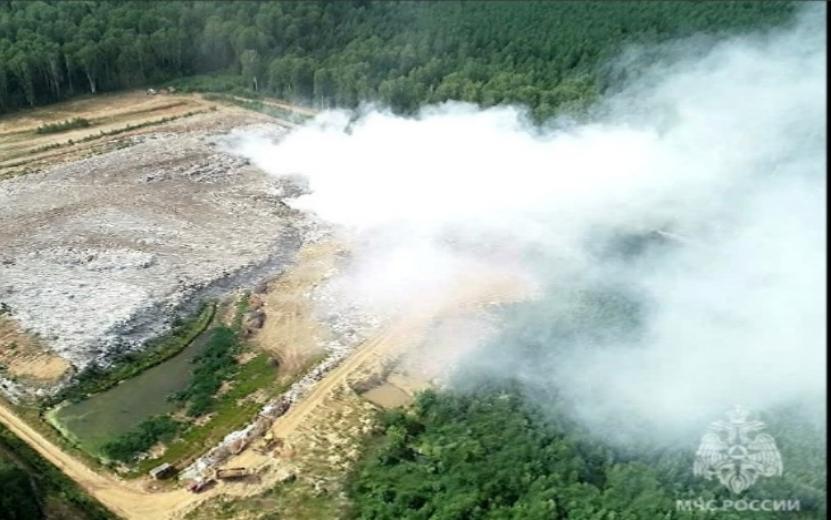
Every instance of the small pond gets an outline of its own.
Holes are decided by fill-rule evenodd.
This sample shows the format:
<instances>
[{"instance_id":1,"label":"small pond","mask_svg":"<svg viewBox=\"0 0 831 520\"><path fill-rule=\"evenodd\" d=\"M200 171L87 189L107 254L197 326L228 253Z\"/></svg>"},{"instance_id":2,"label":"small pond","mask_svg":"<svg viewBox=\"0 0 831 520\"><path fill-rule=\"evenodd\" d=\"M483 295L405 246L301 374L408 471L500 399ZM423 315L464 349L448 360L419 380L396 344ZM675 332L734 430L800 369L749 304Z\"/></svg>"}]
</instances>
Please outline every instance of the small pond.
<instances>
[{"instance_id":1,"label":"small pond","mask_svg":"<svg viewBox=\"0 0 831 520\"><path fill-rule=\"evenodd\" d=\"M144 420L156 415L164 414L175 410L178 404L167 400L168 396L185 388L189 382L193 360L207 347L210 334L204 333L181 352L169 359L103 392L77 403L70 404L59 409L53 416L60 428L74 437L88 450L94 453L98 453L102 445L117 436L131 430Z\"/></svg>"}]
</instances>

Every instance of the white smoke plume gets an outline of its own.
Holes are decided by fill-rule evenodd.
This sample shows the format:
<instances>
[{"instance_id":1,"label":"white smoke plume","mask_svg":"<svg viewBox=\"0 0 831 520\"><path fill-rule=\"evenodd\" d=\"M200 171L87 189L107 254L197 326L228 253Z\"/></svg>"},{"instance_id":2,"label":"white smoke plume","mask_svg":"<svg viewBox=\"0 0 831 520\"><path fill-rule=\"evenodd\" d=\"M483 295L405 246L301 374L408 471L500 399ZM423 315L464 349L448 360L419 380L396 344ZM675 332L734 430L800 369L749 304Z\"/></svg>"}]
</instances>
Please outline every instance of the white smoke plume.
<instances>
[{"instance_id":1,"label":"white smoke plume","mask_svg":"<svg viewBox=\"0 0 831 520\"><path fill-rule=\"evenodd\" d=\"M580 407L583 417L595 423L625 420L671 430L713 415L736 403L759 409L791 402L821 403L825 392L826 34L824 6L813 5L788 27L718 42L704 52L675 43L671 54L597 106L589 123L554 121L542 128L531 125L521 107L482 108L455 102L425 108L413 117L402 117L368 106L357 112L327 111L274 144L252 138L238 148L269 174L307 176L311 192L292 204L354 231L360 239L352 294L379 308L404 308L440 294L456 276L509 271L536 285L553 311L570 312L569 289L576 281L625 287L642 299L644 322L635 344L620 349L613 340L558 349L527 373L509 374L530 382L551 384ZM607 238L656 231L673 244L628 267L597 252ZM479 363L494 374L524 367L508 344L499 354Z\"/></svg>"}]
</instances>

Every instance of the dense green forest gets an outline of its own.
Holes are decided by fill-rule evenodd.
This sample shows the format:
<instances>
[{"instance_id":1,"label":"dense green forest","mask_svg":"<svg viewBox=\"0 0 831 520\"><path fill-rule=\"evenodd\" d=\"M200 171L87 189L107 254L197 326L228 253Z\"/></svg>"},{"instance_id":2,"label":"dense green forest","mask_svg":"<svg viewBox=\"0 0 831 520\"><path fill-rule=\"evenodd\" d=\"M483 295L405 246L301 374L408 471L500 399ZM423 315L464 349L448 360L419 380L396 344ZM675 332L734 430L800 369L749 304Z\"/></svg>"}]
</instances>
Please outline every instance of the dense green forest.
<instances>
[{"instance_id":1,"label":"dense green forest","mask_svg":"<svg viewBox=\"0 0 831 520\"><path fill-rule=\"evenodd\" d=\"M57 468L42 458L33 450L4 427L0 425L0 506L0 519L17 520L57 519L102 520L115 518L101 505L87 495Z\"/></svg>"},{"instance_id":2,"label":"dense green forest","mask_svg":"<svg viewBox=\"0 0 831 520\"><path fill-rule=\"evenodd\" d=\"M539 118L550 115L562 108L586 105L613 82L602 66L628 43L651 43L703 32L712 34L773 25L789 18L795 6L790 2L767 1L715 2L370 2L366 0L302 2L184 1L180 2L32 1L0 1L0 112L48 103L75 95L161 83L175 78L211 74L193 83L208 89L247 89L320 106L353 106L364 100L378 100L400 111L409 111L424 103L456 99L489 105L515 101L532 107Z\"/></svg>"},{"instance_id":3,"label":"dense green forest","mask_svg":"<svg viewBox=\"0 0 831 520\"><path fill-rule=\"evenodd\" d=\"M471 391L422 394L411 411L389 413L385 419L385 429L354 476L350 491L354 507L352 517L364 519L515 519L532 520L575 519L618 520L671 519L814 519L825 518L824 435L783 412L766 418L790 467L800 470L787 472L781 479L762 479L740 497L746 500L786 498L799 501L800 511L774 512L723 511L711 512L676 510L676 500L732 500L737 498L719 484L692 476L694 445L671 448L643 447L615 449L568 418L556 405L543 409L530 403L516 387L486 385Z\"/></svg>"}]
</instances>

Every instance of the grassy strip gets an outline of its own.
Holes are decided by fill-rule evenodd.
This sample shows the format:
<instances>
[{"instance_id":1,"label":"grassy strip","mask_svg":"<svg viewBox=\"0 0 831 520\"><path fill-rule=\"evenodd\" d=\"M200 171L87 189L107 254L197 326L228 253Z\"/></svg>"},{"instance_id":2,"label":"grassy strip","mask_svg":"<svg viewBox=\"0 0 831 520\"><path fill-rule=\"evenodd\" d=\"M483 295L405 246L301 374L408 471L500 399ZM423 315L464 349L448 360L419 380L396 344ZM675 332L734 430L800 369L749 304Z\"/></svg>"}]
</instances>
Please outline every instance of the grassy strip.
<instances>
[{"instance_id":1,"label":"grassy strip","mask_svg":"<svg viewBox=\"0 0 831 520\"><path fill-rule=\"evenodd\" d=\"M35 132L38 134L44 134L57 133L79 128L86 128L91 126L91 122L84 118L76 117L64 121L53 123L47 123L38 127Z\"/></svg>"},{"instance_id":2,"label":"grassy strip","mask_svg":"<svg viewBox=\"0 0 831 520\"><path fill-rule=\"evenodd\" d=\"M253 419L262 407L261 403L244 399L256 391L265 389L267 397L276 396L288 387L277 382L277 370L270 364L269 355L259 354L247 363L240 366L233 380L233 385L227 393L217 397L213 409L214 416L205 425L192 425L181 434L179 438L169 444L164 454L158 458L145 460L138 464L132 475L141 475L160 464L166 462L183 466L202 454L206 448L216 444L229 433L243 427Z\"/></svg>"},{"instance_id":3,"label":"grassy strip","mask_svg":"<svg viewBox=\"0 0 831 520\"><path fill-rule=\"evenodd\" d=\"M298 124L303 122L310 118L310 116L288 109L272 105L256 99L238 99L232 96L221 94L210 93L202 95L206 100L213 101L218 101L230 103L240 107Z\"/></svg>"},{"instance_id":4,"label":"grassy strip","mask_svg":"<svg viewBox=\"0 0 831 520\"><path fill-rule=\"evenodd\" d=\"M195 110L180 114L134 124L129 124L123 127L107 131L100 131L99 134L93 134L77 141L69 140L67 144L81 143L97 139L104 136L109 136L116 135L138 129L165 123L206 112L206 110Z\"/></svg>"},{"instance_id":5,"label":"grassy strip","mask_svg":"<svg viewBox=\"0 0 831 520\"><path fill-rule=\"evenodd\" d=\"M139 114L143 114L165 110L188 104L190 102L186 100L176 100L171 102L140 109L131 110L126 112L118 113L98 121L101 122L115 121L127 117L131 117Z\"/></svg>"},{"instance_id":6,"label":"grassy strip","mask_svg":"<svg viewBox=\"0 0 831 520\"><path fill-rule=\"evenodd\" d=\"M15 154L6 158L12 159L22 155L30 156L34 154L64 147L96 140L101 138L120 134L134 130L157 125L200 114L215 110L215 106L208 110L196 110L181 114L135 124L130 124L123 127L107 131L102 130L97 134L92 134L77 140L70 139L65 142L58 142L28 150L21 154ZM11 168L20 166L30 162L30 158L3 166L2 168Z\"/></svg>"},{"instance_id":7,"label":"grassy strip","mask_svg":"<svg viewBox=\"0 0 831 520\"><path fill-rule=\"evenodd\" d=\"M167 83L163 87L174 87L181 93L224 92L250 96L252 91L246 87L246 83L243 77L238 74L201 74L182 78L178 78Z\"/></svg>"},{"instance_id":8,"label":"grassy strip","mask_svg":"<svg viewBox=\"0 0 831 520\"><path fill-rule=\"evenodd\" d=\"M106 457L123 462L131 462L141 453L146 451L158 442L170 440L180 428L180 424L167 416L159 416L149 418L138 425L134 430L121 435L104 445L101 449Z\"/></svg>"},{"instance_id":9,"label":"grassy strip","mask_svg":"<svg viewBox=\"0 0 831 520\"><path fill-rule=\"evenodd\" d=\"M62 390L43 404L46 409L65 400L79 401L91 394L104 391L116 385L121 381L135 376L141 372L159 364L179 353L189 345L202 333L207 329L215 314L216 304L212 302L203 306L196 316L177 325L171 333L155 340L149 341L147 347L139 352L130 352L117 359L112 368L105 370L93 365L77 375L74 384Z\"/></svg>"},{"instance_id":10,"label":"grassy strip","mask_svg":"<svg viewBox=\"0 0 831 520\"><path fill-rule=\"evenodd\" d=\"M43 413L42 418L45 422L53 428L63 436L64 440L69 441L73 446L77 447L81 446L81 443L77 436L63 425L57 418L58 412L69 402L64 400L64 402L50 409Z\"/></svg>"},{"instance_id":11,"label":"grassy strip","mask_svg":"<svg viewBox=\"0 0 831 520\"><path fill-rule=\"evenodd\" d=\"M68 513L82 513L83 516L71 516L77 518L93 520L107 520L117 518L99 503L85 493L56 467L44 459L24 442L12 434L8 429L0 425L0 449L11 453L15 460L22 462L30 479L37 484L37 488L42 494L70 504L74 510ZM0 487L7 493L13 492L11 488L0 483ZM3 515L10 511L0 511L0 517L7 518ZM5 496L14 503L17 498Z\"/></svg>"},{"instance_id":12,"label":"grassy strip","mask_svg":"<svg viewBox=\"0 0 831 520\"><path fill-rule=\"evenodd\" d=\"M235 376L238 371L238 367L235 355L239 354L240 345L237 334L230 327L220 326L212 330L206 350L193 360L194 366L190 382L184 390L175 394L174 399L178 401L188 403L187 416L196 417L209 412L215 407L215 395L225 381Z\"/></svg>"},{"instance_id":13,"label":"grassy strip","mask_svg":"<svg viewBox=\"0 0 831 520\"><path fill-rule=\"evenodd\" d=\"M235 313L230 327L238 334L240 334L242 330L242 325L243 319L250 306L250 293L246 290L238 299L235 304Z\"/></svg>"}]
</instances>

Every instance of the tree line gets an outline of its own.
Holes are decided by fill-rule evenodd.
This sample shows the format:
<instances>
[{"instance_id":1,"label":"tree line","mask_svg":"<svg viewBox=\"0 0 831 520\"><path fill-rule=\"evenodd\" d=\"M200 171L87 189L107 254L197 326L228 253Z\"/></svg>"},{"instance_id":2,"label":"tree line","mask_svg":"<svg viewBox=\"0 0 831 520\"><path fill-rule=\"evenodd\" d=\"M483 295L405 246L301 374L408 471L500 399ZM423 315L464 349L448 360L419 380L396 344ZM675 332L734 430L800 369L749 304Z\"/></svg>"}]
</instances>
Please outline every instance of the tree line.
<instances>
[{"instance_id":1,"label":"tree line","mask_svg":"<svg viewBox=\"0 0 831 520\"><path fill-rule=\"evenodd\" d=\"M451 1L433 2L309 1L305 2L207 1L6 1L0 4L0 113L49 103L79 95L156 84L178 78L204 74L233 76L234 82L218 82L219 89L238 87L320 106L354 106L363 101L379 101L405 113L423 104L455 99L489 105L508 102L525 103L541 116L552 114L559 108L586 104L609 86L600 66L627 44L655 42L701 32L734 31L775 24L787 19L795 7L791 2L768 1L682 2L651 1L639 2L545 2Z\"/></svg>"},{"instance_id":2,"label":"tree line","mask_svg":"<svg viewBox=\"0 0 831 520\"><path fill-rule=\"evenodd\" d=\"M88 495L58 468L43 458L5 427L0 424L0 506L0 519L7 520L75 519L80 520L114 520L116 517L97 501Z\"/></svg>"},{"instance_id":3,"label":"tree line","mask_svg":"<svg viewBox=\"0 0 831 520\"><path fill-rule=\"evenodd\" d=\"M643 441L638 445L621 446L608 443L601 434L587 430L563 411L567 407L551 395L529 399L518 386L485 384L466 391L425 392L410 410L386 413L383 433L371 444L348 486L353 506L348 517L364 519L512 519L535 520L595 519L599 520L688 519L824 519L826 511L824 431L803 421L793 410L772 410L765 418L790 469L780 478L763 478L738 497L716 481L695 477L692 472L695 445L661 446ZM743 500L785 499L799 503L799 510L761 511L709 511L677 506L677 501L701 503Z\"/></svg>"}]
</instances>

